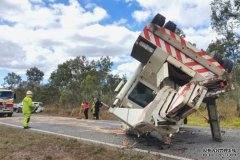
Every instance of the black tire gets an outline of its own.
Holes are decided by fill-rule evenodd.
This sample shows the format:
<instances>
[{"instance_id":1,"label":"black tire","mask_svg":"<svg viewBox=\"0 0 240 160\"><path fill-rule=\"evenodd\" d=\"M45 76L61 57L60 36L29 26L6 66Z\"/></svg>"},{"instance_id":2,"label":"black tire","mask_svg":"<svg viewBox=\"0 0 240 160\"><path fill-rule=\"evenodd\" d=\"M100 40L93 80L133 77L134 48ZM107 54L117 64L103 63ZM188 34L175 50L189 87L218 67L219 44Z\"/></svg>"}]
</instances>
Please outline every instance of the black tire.
<instances>
[{"instance_id":1,"label":"black tire","mask_svg":"<svg viewBox=\"0 0 240 160\"><path fill-rule=\"evenodd\" d=\"M224 60L223 58L223 62L222 65L227 72L230 73L232 71L234 63L233 65L233 62L230 60L225 58Z\"/></svg>"},{"instance_id":2,"label":"black tire","mask_svg":"<svg viewBox=\"0 0 240 160\"><path fill-rule=\"evenodd\" d=\"M7 113L8 117L12 117L12 114L14 113L8 113L8 115Z\"/></svg>"},{"instance_id":3,"label":"black tire","mask_svg":"<svg viewBox=\"0 0 240 160\"><path fill-rule=\"evenodd\" d=\"M221 65L223 64L223 56L221 54L217 53L212 53L215 55L211 56Z\"/></svg>"},{"instance_id":4,"label":"black tire","mask_svg":"<svg viewBox=\"0 0 240 160\"><path fill-rule=\"evenodd\" d=\"M155 24L159 26L163 27L163 26L165 22L166 17L165 19L165 17L158 13L157 16L156 14L151 23Z\"/></svg>"},{"instance_id":5,"label":"black tire","mask_svg":"<svg viewBox=\"0 0 240 160\"><path fill-rule=\"evenodd\" d=\"M164 26L165 28L173 32L175 32L175 31L177 27L177 25L171 21L168 21Z\"/></svg>"},{"instance_id":6,"label":"black tire","mask_svg":"<svg viewBox=\"0 0 240 160\"><path fill-rule=\"evenodd\" d=\"M232 71L234 65L232 61L224 57L222 57L224 56L218 53L213 52L212 55L213 53L212 57L221 65L222 65L225 70L229 73Z\"/></svg>"}]
</instances>

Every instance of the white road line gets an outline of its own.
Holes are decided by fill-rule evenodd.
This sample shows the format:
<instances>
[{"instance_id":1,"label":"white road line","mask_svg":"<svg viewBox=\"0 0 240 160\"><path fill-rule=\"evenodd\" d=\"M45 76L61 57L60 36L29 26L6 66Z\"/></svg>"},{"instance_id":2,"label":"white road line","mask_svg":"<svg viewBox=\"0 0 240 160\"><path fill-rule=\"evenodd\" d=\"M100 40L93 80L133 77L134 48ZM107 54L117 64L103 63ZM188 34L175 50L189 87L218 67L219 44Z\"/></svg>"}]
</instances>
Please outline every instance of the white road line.
<instances>
[{"instance_id":1,"label":"white road line","mask_svg":"<svg viewBox=\"0 0 240 160\"><path fill-rule=\"evenodd\" d=\"M64 137L69 138L80 140L93 143L98 144L107 145L109 146L123 149L127 147L124 147L126 146L120 145L109 143L103 142L95 140L94 140L83 138L67 135L59 133L37 129L32 128L28 130L32 130L38 132L50 134ZM155 155L159 155L165 157L174 159L179 160L193 160L188 158L176 156L172 155L159 152L157 152L146 150L136 148L132 148L132 150L144 153L149 153ZM14 125L15 124L10 124L2 122L0 122L0 124L6 125L19 128L22 128L22 126Z\"/></svg>"},{"instance_id":2,"label":"white road line","mask_svg":"<svg viewBox=\"0 0 240 160\"><path fill-rule=\"evenodd\" d=\"M92 132L94 130L81 130L83 131L78 131L78 133L88 132ZM56 131L59 133L63 133L63 131Z\"/></svg>"}]
</instances>

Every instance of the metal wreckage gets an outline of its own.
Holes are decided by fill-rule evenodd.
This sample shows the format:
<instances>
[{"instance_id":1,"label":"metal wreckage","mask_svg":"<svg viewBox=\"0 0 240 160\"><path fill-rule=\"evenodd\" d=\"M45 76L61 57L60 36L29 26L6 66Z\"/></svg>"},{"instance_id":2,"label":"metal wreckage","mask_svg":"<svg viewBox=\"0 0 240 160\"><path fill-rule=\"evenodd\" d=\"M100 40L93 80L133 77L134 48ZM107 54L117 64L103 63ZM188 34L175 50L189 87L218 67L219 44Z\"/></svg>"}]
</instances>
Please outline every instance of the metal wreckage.
<instances>
[{"instance_id":1,"label":"metal wreckage","mask_svg":"<svg viewBox=\"0 0 240 160\"><path fill-rule=\"evenodd\" d=\"M184 122L189 115L198 110L201 104L205 103L207 107L211 131L213 140L217 141L221 141L221 134L219 124L218 115L216 107L216 100L219 95L234 89L231 79L231 73L233 66L232 61L215 52L211 52L211 56L199 49L176 33L178 27L171 21L165 22L166 18L158 13L153 19L143 30L137 39L132 49L131 56L140 62L140 63L133 75L125 84L121 82L116 89L118 93L114 102L109 111L119 118L127 127L127 132L131 132L139 136L146 134L160 135L162 141L166 144L171 143L171 134L178 132L179 128Z\"/></svg>"}]
</instances>

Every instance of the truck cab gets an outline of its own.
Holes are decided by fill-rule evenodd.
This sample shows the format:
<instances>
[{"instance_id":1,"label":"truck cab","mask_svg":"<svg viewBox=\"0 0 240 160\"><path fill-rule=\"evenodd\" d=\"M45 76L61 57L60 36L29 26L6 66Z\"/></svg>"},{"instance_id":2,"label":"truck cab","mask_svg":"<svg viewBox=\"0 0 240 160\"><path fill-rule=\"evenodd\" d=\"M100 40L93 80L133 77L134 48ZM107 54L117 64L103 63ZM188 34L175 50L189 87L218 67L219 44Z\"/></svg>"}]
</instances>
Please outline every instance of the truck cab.
<instances>
[{"instance_id":1,"label":"truck cab","mask_svg":"<svg viewBox=\"0 0 240 160\"><path fill-rule=\"evenodd\" d=\"M6 115L10 117L12 116L14 108L14 104L13 102L15 98L16 100L16 96L15 94L12 90L4 89L0 89L0 115Z\"/></svg>"}]
</instances>

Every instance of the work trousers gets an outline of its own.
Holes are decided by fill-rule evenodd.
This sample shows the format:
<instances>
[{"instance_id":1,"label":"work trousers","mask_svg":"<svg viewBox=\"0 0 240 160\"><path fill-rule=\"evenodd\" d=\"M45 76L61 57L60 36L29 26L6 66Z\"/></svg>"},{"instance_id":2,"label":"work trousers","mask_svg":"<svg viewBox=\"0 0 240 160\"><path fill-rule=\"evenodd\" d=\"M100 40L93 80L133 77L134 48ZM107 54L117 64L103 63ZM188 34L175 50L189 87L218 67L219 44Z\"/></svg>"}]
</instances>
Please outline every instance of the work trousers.
<instances>
[{"instance_id":1,"label":"work trousers","mask_svg":"<svg viewBox=\"0 0 240 160\"><path fill-rule=\"evenodd\" d=\"M85 119L88 119L88 110L90 109L87 108L85 109L84 110Z\"/></svg>"},{"instance_id":2,"label":"work trousers","mask_svg":"<svg viewBox=\"0 0 240 160\"><path fill-rule=\"evenodd\" d=\"M29 113L24 113L23 126L24 127L28 127L28 124L30 120L31 114Z\"/></svg>"},{"instance_id":3,"label":"work trousers","mask_svg":"<svg viewBox=\"0 0 240 160\"><path fill-rule=\"evenodd\" d=\"M99 120L99 110L95 110L95 115L94 113L96 120Z\"/></svg>"}]
</instances>

